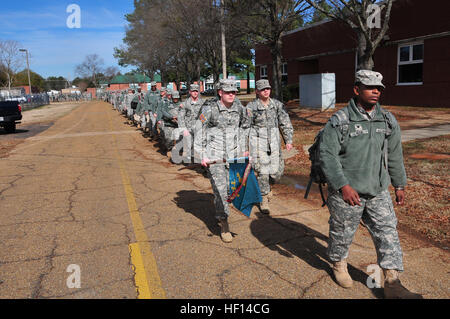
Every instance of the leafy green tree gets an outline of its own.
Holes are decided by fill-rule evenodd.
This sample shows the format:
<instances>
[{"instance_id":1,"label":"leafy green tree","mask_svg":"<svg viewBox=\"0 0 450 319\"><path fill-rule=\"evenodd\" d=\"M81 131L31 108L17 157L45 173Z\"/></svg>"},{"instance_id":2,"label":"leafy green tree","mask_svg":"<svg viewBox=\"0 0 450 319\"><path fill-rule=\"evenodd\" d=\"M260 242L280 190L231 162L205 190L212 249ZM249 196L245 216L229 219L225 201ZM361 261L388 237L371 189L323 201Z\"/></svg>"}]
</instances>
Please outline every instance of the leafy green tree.
<instances>
[{"instance_id":1,"label":"leafy green tree","mask_svg":"<svg viewBox=\"0 0 450 319\"><path fill-rule=\"evenodd\" d=\"M32 88L32 92L34 93L38 93L44 91L45 91L45 79L40 75L30 70L30 80ZM13 81L13 86L27 86L29 85L28 78L28 70L26 69L17 73L15 76L14 83Z\"/></svg>"}]
</instances>

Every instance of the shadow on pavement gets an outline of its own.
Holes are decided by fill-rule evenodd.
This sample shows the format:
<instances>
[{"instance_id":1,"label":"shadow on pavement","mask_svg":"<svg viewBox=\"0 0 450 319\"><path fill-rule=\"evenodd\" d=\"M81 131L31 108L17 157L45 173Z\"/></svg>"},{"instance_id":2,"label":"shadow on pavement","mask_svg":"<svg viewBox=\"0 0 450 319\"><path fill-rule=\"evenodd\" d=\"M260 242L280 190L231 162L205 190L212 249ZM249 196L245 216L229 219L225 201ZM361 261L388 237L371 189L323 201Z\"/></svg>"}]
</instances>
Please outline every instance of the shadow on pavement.
<instances>
[{"instance_id":1,"label":"shadow on pavement","mask_svg":"<svg viewBox=\"0 0 450 319\"><path fill-rule=\"evenodd\" d=\"M185 212L193 215L204 223L207 227L210 232L214 235L220 236L220 231L217 220L214 215L215 210L214 201L214 195L207 193L200 193L196 191L192 190L184 190L177 192L177 197L174 198L174 201L178 207L184 210Z\"/></svg>"},{"instance_id":2,"label":"shadow on pavement","mask_svg":"<svg viewBox=\"0 0 450 319\"><path fill-rule=\"evenodd\" d=\"M327 272L337 285L329 263L324 260L328 260L326 253L327 247L321 244L317 239L327 241L328 237L300 223L284 218L275 218L257 213L258 219L254 220L250 225L250 229L253 235L263 244L268 248L279 253L281 255L288 258L298 257L314 268ZM366 286L368 275L362 271L348 264L348 270L350 275L354 281L359 282ZM370 289L373 295L377 298L384 298L383 288L376 288Z\"/></svg>"}]
</instances>

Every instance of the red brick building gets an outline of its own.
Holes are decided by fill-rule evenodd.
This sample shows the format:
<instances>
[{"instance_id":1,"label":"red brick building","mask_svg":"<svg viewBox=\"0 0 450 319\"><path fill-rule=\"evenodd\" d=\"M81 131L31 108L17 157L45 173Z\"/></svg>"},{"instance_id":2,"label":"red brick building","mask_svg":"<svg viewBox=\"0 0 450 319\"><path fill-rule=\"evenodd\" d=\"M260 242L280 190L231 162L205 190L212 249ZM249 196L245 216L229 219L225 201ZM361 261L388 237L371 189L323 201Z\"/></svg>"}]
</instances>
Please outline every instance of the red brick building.
<instances>
[{"instance_id":1,"label":"red brick building","mask_svg":"<svg viewBox=\"0 0 450 319\"><path fill-rule=\"evenodd\" d=\"M450 107L450 0L398 0L394 2L389 24L390 28L385 39L374 55L375 70L383 74L386 87L382 97L382 104L442 107ZM327 20L286 33L283 37L283 77L288 86L298 84L300 74L336 73L336 103L346 103L352 96L352 88L356 66L356 34L346 25L340 22ZM256 80L263 78L272 79L272 60L269 49L263 45L259 45L255 48L256 60Z\"/></svg>"}]
</instances>

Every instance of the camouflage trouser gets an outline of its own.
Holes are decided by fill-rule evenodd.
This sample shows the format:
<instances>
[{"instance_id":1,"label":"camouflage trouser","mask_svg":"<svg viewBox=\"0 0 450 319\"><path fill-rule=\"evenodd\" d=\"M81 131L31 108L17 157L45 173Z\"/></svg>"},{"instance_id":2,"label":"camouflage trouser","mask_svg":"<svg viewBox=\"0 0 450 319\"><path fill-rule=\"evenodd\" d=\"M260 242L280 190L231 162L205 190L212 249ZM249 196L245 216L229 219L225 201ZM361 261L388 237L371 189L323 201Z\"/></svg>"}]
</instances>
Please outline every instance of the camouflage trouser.
<instances>
[{"instance_id":1,"label":"camouflage trouser","mask_svg":"<svg viewBox=\"0 0 450 319\"><path fill-rule=\"evenodd\" d=\"M192 133L188 137L183 135L184 129L177 128L176 132L174 137L176 138L175 144L172 151L172 161L177 164L184 163L192 163L192 157L193 153L192 148L193 150Z\"/></svg>"},{"instance_id":2,"label":"camouflage trouser","mask_svg":"<svg viewBox=\"0 0 450 319\"><path fill-rule=\"evenodd\" d=\"M213 190L214 194L215 214L216 219L220 220L225 219L230 215L229 207L229 203L227 201L228 196L229 176L229 166L226 162L225 164L214 164L209 166L208 171L208 176L210 180Z\"/></svg>"},{"instance_id":3,"label":"camouflage trouser","mask_svg":"<svg viewBox=\"0 0 450 319\"><path fill-rule=\"evenodd\" d=\"M150 132L154 135L157 135L156 122L157 124L156 118L152 112L150 112L149 115L149 121L148 123Z\"/></svg>"},{"instance_id":4,"label":"camouflage trouser","mask_svg":"<svg viewBox=\"0 0 450 319\"><path fill-rule=\"evenodd\" d=\"M402 253L396 227L397 221L389 191L385 190L375 197L369 199L361 197L361 206L351 206L344 201L340 192L335 192L329 195L327 203L330 213L329 223L330 227L327 253L331 261L340 261L346 258L355 233L360 223L361 218L371 235L375 245L377 256L377 261L380 267L384 269L395 269L399 271L403 271Z\"/></svg>"},{"instance_id":5,"label":"camouflage trouser","mask_svg":"<svg viewBox=\"0 0 450 319\"><path fill-rule=\"evenodd\" d=\"M134 110L130 107L128 107L127 110L127 115L128 119L129 119L131 120L134 113Z\"/></svg>"},{"instance_id":6,"label":"camouflage trouser","mask_svg":"<svg viewBox=\"0 0 450 319\"><path fill-rule=\"evenodd\" d=\"M144 129L146 127L148 118L148 117L149 116L144 113L143 112L140 119L141 123L141 128Z\"/></svg>"},{"instance_id":7,"label":"camouflage trouser","mask_svg":"<svg viewBox=\"0 0 450 319\"><path fill-rule=\"evenodd\" d=\"M161 131L162 133L162 140L164 145L168 151L171 151L174 145L174 139L176 132L176 128L174 127L164 126Z\"/></svg>"},{"instance_id":8,"label":"camouflage trouser","mask_svg":"<svg viewBox=\"0 0 450 319\"><path fill-rule=\"evenodd\" d=\"M270 184L270 179L277 183L282 176L284 171L284 161L281 157L281 152L274 152L269 155L265 152L258 152L258 157L254 166L255 172L257 172L257 178L262 197L269 194L271 189Z\"/></svg>"}]
</instances>

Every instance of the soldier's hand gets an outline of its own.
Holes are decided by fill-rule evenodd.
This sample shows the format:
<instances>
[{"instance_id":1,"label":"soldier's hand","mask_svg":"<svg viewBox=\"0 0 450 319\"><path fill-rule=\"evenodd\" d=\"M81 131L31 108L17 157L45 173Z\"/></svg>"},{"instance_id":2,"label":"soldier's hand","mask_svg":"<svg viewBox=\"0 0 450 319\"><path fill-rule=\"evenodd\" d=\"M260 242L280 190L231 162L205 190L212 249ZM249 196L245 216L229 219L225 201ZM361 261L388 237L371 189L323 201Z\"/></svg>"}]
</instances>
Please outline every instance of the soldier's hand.
<instances>
[{"instance_id":1,"label":"soldier's hand","mask_svg":"<svg viewBox=\"0 0 450 319\"><path fill-rule=\"evenodd\" d=\"M289 151L293 148L293 145L291 144L286 144L286 148L288 152Z\"/></svg>"},{"instance_id":2,"label":"soldier's hand","mask_svg":"<svg viewBox=\"0 0 450 319\"><path fill-rule=\"evenodd\" d=\"M349 185L345 185L345 186L341 188L341 191L343 196L343 200L350 205L353 206L357 205L362 206L361 203L361 201L358 193Z\"/></svg>"},{"instance_id":3,"label":"soldier's hand","mask_svg":"<svg viewBox=\"0 0 450 319\"><path fill-rule=\"evenodd\" d=\"M405 195L405 191L402 189L397 189L399 190L395 190L396 200L396 204L400 206L402 206L404 205Z\"/></svg>"},{"instance_id":4,"label":"soldier's hand","mask_svg":"<svg viewBox=\"0 0 450 319\"><path fill-rule=\"evenodd\" d=\"M190 136L190 132L188 130L184 130L183 134L185 137Z\"/></svg>"},{"instance_id":5,"label":"soldier's hand","mask_svg":"<svg viewBox=\"0 0 450 319\"><path fill-rule=\"evenodd\" d=\"M211 161L207 158L203 158L202 161L201 165L204 167L208 167L209 165L208 163Z\"/></svg>"}]
</instances>

